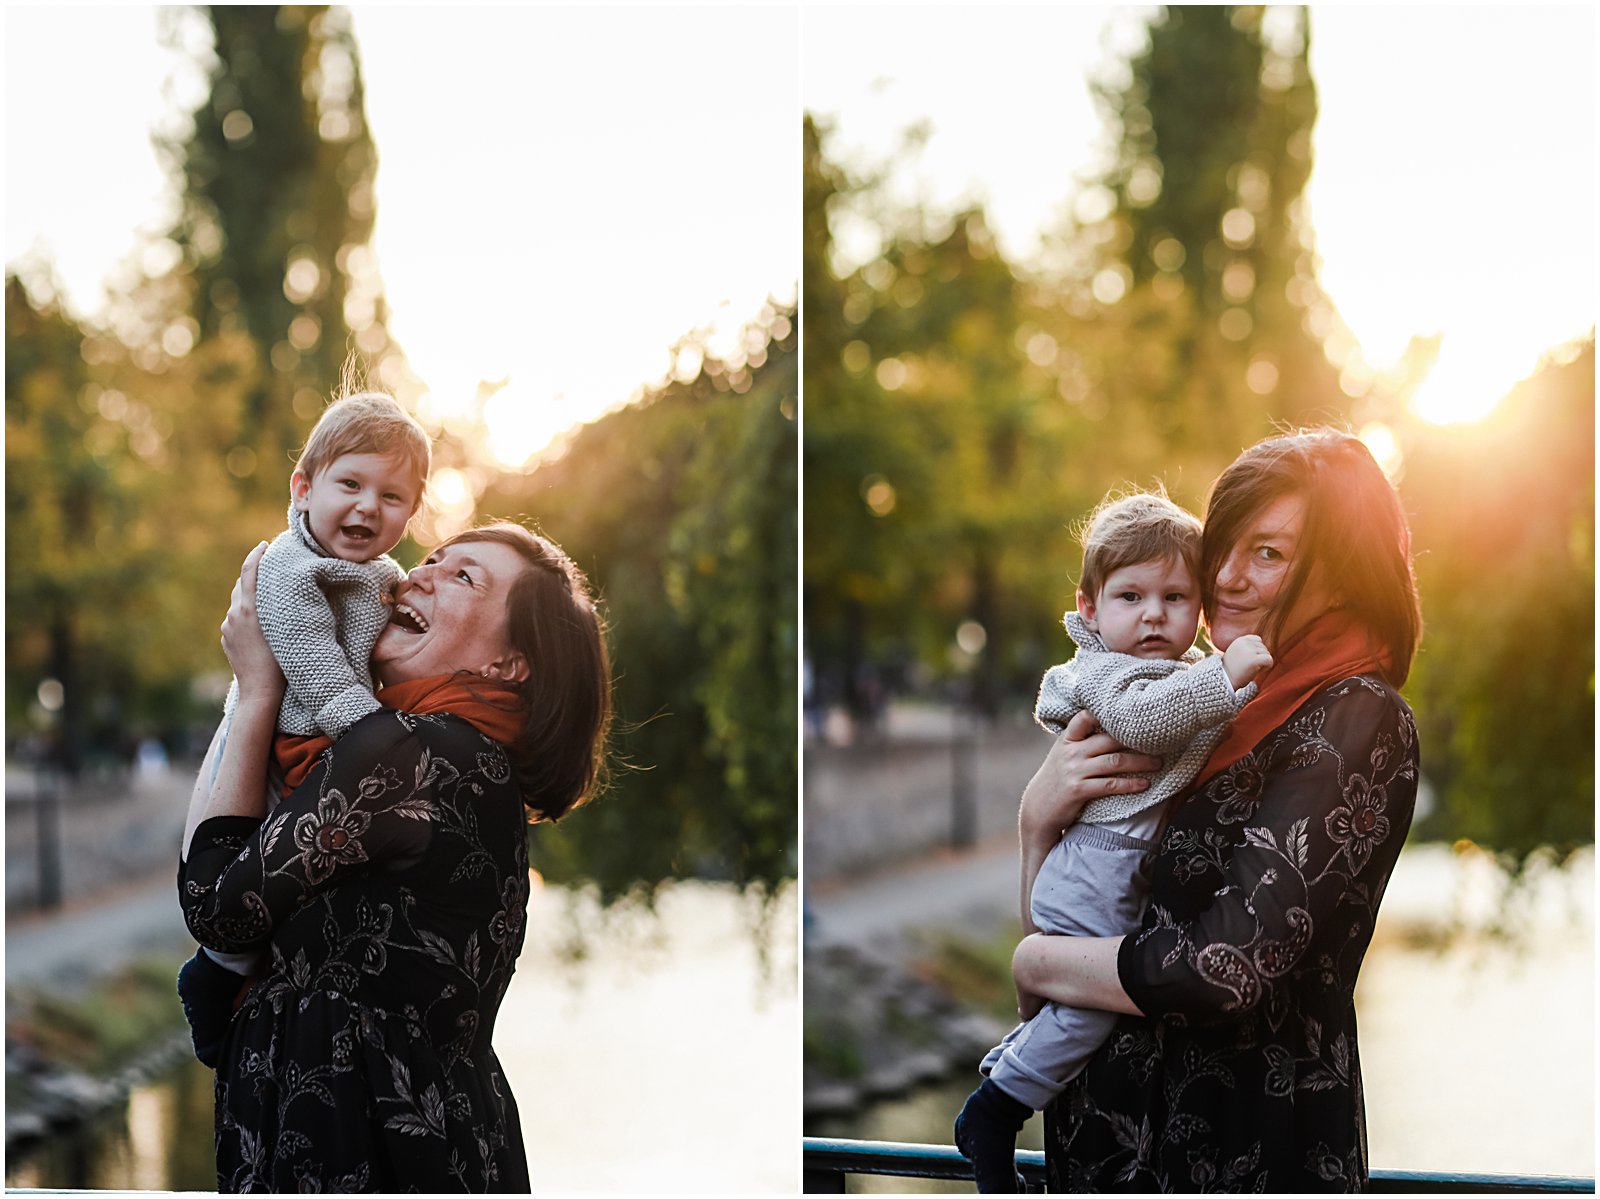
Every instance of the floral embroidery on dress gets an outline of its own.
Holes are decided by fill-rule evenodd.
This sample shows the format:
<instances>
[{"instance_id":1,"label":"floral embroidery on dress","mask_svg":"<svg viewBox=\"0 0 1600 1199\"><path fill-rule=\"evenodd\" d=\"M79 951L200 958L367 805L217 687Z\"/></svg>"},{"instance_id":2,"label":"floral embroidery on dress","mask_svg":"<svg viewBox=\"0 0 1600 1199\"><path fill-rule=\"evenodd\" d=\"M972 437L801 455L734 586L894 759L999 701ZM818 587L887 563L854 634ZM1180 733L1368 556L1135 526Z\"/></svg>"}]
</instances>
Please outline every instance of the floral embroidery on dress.
<instances>
[{"instance_id":1,"label":"floral embroidery on dress","mask_svg":"<svg viewBox=\"0 0 1600 1199\"><path fill-rule=\"evenodd\" d=\"M371 822L371 814L366 810L354 808L338 790L331 790L319 799L316 812L303 815L294 826L294 842L301 850L307 882L313 887L330 878L337 866L363 863L368 859L361 839ZM367 788L363 782L362 792L365 799Z\"/></svg>"},{"instance_id":2,"label":"floral embroidery on dress","mask_svg":"<svg viewBox=\"0 0 1600 1199\"><path fill-rule=\"evenodd\" d=\"M1417 783L1416 731L1412 715L1396 692L1378 680L1355 676L1324 689L1231 769L1221 771L1173 814L1150 866L1152 893L1141 928L1123 942L1118 971L1131 998L1148 1017L1120 1016L1111 1037L1047 1112L1047 1159L1052 1190L1158 1192L1191 1190L1297 1192L1364 1189L1367 1170L1352 992L1384 888L1410 824ZM1261 1137L1263 1127L1304 1129L1308 1138Z\"/></svg>"},{"instance_id":3,"label":"floral embroidery on dress","mask_svg":"<svg viewBox=\"0 0 1600 1199\"><path fill-rule=\"evenodd\" d=\"M517 1107L492 1049L493 1024L523 942L528 881L524 810L503 752L461 720L384 711L356 723L330 751L329 762L264 821L208 820L197 830L180 889L191 929L202 942L222 949L258 947L269 937L271 970L250 992L229 1029L216 1082L218 1186L223 1191L380 1190L529 1190Z\"/></svg>"}]
</instances>

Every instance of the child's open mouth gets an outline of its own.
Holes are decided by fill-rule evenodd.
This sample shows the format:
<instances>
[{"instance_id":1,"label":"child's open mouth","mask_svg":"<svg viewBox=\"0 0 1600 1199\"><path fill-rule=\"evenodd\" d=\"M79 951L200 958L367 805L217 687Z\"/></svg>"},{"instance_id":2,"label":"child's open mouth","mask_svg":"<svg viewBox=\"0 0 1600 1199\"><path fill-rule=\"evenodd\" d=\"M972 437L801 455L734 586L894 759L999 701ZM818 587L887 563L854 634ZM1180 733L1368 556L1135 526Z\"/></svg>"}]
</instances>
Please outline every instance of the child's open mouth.
<instances>
[{"instance_id":1,"label":"child's open mouth","mask_svg":"<svg viewBox=\"0 0 1600 1199\"><path fill-rule=\"evenodd\" d=\"M340 526L341 534L353 540L367 540L375 536L374 532L365 526L359 525Z\"/></svg>"}]
</instances>

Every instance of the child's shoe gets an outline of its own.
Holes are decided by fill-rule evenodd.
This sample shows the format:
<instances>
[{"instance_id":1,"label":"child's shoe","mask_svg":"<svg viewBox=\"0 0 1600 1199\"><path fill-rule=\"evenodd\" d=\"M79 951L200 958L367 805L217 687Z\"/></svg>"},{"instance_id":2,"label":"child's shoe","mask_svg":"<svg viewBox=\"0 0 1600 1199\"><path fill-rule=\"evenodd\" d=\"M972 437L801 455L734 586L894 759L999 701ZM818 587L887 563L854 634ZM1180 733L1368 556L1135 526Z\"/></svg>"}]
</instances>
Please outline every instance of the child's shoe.
<instances>
[{"instance_id":1,"label":"child's shoe","mask_svg":"<svg viewBox=\"0 0 1600 1199\"><path fill-rule=\"evenodd\" d=\"M1018 1133L1033 1110L1008 1095L986 1077L983 1082L968 1098L954 1125L954 1138L957 1149L973 1163L975 1179L979 1193L1019 1193L1025 1189L1024 1181L1015 1169L1015 1142Z\"/></svg>"}]
</instances>

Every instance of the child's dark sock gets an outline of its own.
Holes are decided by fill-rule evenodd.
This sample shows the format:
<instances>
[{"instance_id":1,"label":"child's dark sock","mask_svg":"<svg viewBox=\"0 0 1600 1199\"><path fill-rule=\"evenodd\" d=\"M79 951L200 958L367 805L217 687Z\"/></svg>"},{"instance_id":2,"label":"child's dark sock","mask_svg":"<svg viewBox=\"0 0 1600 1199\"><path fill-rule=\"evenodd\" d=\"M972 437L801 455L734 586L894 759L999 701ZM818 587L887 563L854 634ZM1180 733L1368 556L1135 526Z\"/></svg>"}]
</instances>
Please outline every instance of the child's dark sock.
<instances>
[{"instance_id":1,"label":"child's dark sock","mask_svg":"<svg viewBox=\"0 0 1600 1199\"><path fill-rule=\"evenodd\" d=\"M215 1069L225 1035L234 1013L234 1001L247 980L242 976L219 965L200 948L183 966L177 978L177 988L190 1029L196 1057L206 1065Z\"/></svg>"},{"instance_id":2,"label":"child's dark sock","mask_svg":"<svg viewBox=\"0 0 1600 1199\"><path fill-rule=\"evenodd\" d=\"M1016 1193L1022 1190L1022 1181L1014 1166L1016 1136L1032 1113L1032 1109L1008 1095L987 1077L969 1097L955 1121L954 1132L956 1148L973 1163L975 1179L979 1193Z\"/></svg>"}]
</instances>

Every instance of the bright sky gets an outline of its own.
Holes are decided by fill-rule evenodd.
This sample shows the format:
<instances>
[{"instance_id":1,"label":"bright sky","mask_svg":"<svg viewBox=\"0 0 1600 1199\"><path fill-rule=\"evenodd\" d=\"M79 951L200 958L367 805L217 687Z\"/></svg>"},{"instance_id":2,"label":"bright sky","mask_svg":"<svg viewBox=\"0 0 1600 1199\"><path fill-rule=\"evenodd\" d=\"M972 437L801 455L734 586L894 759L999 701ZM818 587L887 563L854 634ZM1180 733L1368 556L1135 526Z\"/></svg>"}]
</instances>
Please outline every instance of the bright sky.
<instances>
[{"instance_id":1,"label":"bright sky","mask_svg":"<svg viewBox=\"0 0 1600 1199\"><path fill-rule=\"evenodd\" d=\"M358 7L353 15L367 90L366 110L380 156L374 247L392 314L390 329L444 411L470 404L477 380L511 379L490 413L495 453L515 465L566 424L594 417L666 375L671 344L692 330L709 327L713 350L726 350L769 296L794 300L800 212L796 10L791 7L385 7ZM136 246L136 229L160 230L172 201L148 132L166 110L163 82L176 78L183 101L183 74L157 45L153 7L77 9L64 6L5 9L6 177L5 256L8 266L39 252L51 258L72 309L90 315L104 306L103 283Z\"/></svg>"},{"instance_id":2,"label":"bright sky","mask_svg":"<svg viewBox=\"0 0 1600 1199\"><path fill-rule=\"evenodd\" d=\"M1595 15L1592 8L1334 6L1312 6L1311 63L1320 101L1309 202L1327 291L1375 370L1394 364L1413 335L1444 334L1441 357L1415 403L1431 420L1478 416L1535 367L1542 351L1589 332L1595 321ZM863 167L881 162L908 125L926 119L934 131L922 156L892 178L894 194L950 207L981 197L1004 249L1017 258L1035 254L1040 232L1058 223L1075 191L1073 177L1094 166L1105 134L1085 82L1090 70L1104 70L1109 51L1138 45L1142 9L1055 6L1047 8L807 8L802 16L806 108L835 122L834 154ZM871 238L855 237L845 252L869 253Z\"/></svg>"}]
</instances>

